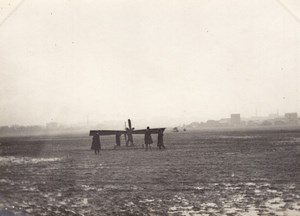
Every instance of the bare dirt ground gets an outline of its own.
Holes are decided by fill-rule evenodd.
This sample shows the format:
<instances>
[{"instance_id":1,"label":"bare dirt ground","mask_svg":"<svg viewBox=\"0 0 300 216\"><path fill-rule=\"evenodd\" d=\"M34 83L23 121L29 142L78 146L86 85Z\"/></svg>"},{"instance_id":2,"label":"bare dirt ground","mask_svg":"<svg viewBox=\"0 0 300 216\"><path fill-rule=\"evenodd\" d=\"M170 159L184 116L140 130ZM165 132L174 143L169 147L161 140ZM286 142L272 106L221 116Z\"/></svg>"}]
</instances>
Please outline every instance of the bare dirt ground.
<instances>
[{"instance_id":1,"label":"bare dirt ground","mask_svg":"<svg viewBox=\"0 0 300 216\"><path fill-rule=\"evenodd\" d=\"M85 136L77 136L10 138L0 138L0 215L159 215L280 215L300 215L300 131L189 131L178 133L165 133L166 151L159 151L155 145L150 153L140 148L113 150L114 137L101 138L103 149L100 155L95 155L90 149L91 137ZM143 137L137 136L134 141L140 145L143 141Z\"/></svg>"}]
</instances>

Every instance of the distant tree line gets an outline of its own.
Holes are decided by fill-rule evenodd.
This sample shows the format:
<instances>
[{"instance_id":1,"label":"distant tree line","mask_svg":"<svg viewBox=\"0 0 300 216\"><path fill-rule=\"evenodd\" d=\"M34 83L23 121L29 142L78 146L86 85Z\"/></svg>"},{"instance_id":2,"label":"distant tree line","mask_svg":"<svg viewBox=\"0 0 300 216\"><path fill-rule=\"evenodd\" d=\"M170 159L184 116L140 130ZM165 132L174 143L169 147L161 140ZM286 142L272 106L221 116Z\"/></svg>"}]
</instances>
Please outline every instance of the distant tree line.
<instances>
[{"instance_id":1,"label":"distant tree line","mask_svg":"<svg viewBox=\"0 0 300 216\"><path fill-rule=\"evenodd\" d=\"M13 125L11 126L1 126L0 129L0 134L14 133L23 132L35 132L45 130L45 127L44 127L40 125L25 126L21 125Z\"/></svg>"},{"instance_id":2,"label":"distant tree line","mask_svg":"<svg viewBox=\"0 0 300 216\"><path fill-rule=\"evenodd\" d=\"M86 129L79 127L66 127L60 126L62 127L51 128L40 125L32 125L28 126L18 125L13 125L9 126L0 126L0 136L4 137L5 136L20 136L35 135L52 134L73 133L84 132Z\"/></svg>"}]
</instances>

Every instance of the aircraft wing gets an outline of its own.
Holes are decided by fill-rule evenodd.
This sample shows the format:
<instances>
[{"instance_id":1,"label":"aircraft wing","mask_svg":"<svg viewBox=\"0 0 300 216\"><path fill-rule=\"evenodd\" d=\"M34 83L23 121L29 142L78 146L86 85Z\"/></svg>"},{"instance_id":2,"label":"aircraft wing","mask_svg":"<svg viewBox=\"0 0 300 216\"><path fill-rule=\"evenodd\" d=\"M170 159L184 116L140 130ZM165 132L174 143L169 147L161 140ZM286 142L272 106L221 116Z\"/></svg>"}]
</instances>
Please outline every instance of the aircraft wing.
<instances>
[{"instance_id":1,"label":"aircraft wing","mask_svg":"<svg viewBox=\"0 0 300 216\"><path fill-rule=\"evenodd\" d=\"M90 130L90 131L89 135L92 136L96 134L97 132L98 134L103 136L104 135L111 135L122 134L126 134L128 133L124 130Z\"/></svg>"},{"instance_id":2,"label":"aircraft wing","mask_svg":"<svg viewBox=\"0 0 300 216\"><path fill-rule=\"evenodd\" d=\"M127 131L123 130L90 130L90 131L89 135L92 136L96 134L97 133L101 136L107 135L126 134L127 134ZM158 134L158 131L161 130L164 132L165 128L151 128L150 130L152 135L153 134ZM144 134L146 133L146 129L142 129L140 130L134 130L133 129L132 134Z\"/></svg>"},{"instance_id":3,"label":"aircraft wing","mask_svg":"<svg viewBox=\"0 0 300 216\"><path fill-rule=\"evenodd\" d=\"M165 128L152 128L148 130L152 131L151 132L151 134L158 134L158 131L161 130L164 132ZM140 130L134 130L133 129L132 134L145 134L146 133L146 129L142 129Z\"/></svg>"}]
</instances>

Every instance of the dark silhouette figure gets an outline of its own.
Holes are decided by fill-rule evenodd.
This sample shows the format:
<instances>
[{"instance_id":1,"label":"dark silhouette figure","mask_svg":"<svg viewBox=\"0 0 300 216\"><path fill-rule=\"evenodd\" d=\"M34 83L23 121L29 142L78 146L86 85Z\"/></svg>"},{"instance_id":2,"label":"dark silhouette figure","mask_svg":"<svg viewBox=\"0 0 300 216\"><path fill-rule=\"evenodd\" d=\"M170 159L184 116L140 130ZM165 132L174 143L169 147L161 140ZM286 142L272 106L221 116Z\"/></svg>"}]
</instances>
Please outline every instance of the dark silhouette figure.
<instances>
[{"instance_id":1,"label":"dark silhouette figure","mask_svg":"<svg viewBox=\"0 0 300 216\"><path fill-rule=\"evenodd\" d=\"M148 147L149 148L151 152L151 145L153 142L151 135L151 132L149 127L147 127L145 134L144 140L145 142L146 147L146 151L148 151Z\"/></svg>"},{"instance_id":2,"label":"dark silhouette figure","mask_svg":"<svg viewBox=\"0 0 300 216\"><path fill-rule=\"evenodd\" d=\"M160 150L162 149L166 149L165 148L163 141L163 131L161 130L159 130L158 133L157 145Z\"/></svg>"},{"instance_id":3,"label":"dark silhouette figure","mask_svg":"<svg viewBox=\"0 0 300 216\"><path fill-rule=\"evenodd\" d=\"M128 128L126 128L127 134L127 138L126 145L127 147L130 141L131 144L129 145L133 146L134 145L133 142L133 136L131 130Z\"/></svg>"},{"instance_id":4,"label":"dark silhouette figure","mask_svg":"<svg viewBox=\"0 0 300 216\"><path fill-rule=\"evenodd\" d=\"M121 140L120 139L121 135L122 134L118 133L116 135L116 146L121 146Z\"/></svg>"},{"instance_id":5,"label":"dark silhouette figure","mask_svg":"<svg viewBox=\"0 0 300 216\"><path fill-rule=\"evenodd\" d=\"M91 149L95 151L95 154L99 154L101 147L100 136L99 134L95 134L93 137L93 139Z\"/></svg>"}]
</instances>

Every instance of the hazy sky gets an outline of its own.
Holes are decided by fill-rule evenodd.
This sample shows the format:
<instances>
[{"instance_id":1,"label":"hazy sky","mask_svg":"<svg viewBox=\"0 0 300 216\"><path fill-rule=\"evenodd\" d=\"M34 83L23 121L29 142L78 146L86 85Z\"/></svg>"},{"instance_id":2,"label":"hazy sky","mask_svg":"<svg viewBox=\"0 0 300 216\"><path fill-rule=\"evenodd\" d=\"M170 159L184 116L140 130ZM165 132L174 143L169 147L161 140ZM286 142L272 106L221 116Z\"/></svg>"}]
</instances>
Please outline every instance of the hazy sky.
<instances>
[{"instance_id":1,"label":"hazy sky","mask_svg":"<svg viewBox=\"0 0 300 216\"><path fill-rule=\"evenodd\" d=\"M242 117L254 116L256 112L260 115L279 112L300 112L300 1L294 0L279 1L273 0L163 0L97 0L93 1L65 0L32 0L18 1L1 0L0 9L0 125L11 124L41 124L52 121L67 123L110 120L123 121L130 117L137 120L144 120L148 123L168 125L174 122L182 123L227 117L232 113L241 113Z\"/></svg>"}]
</instances>

